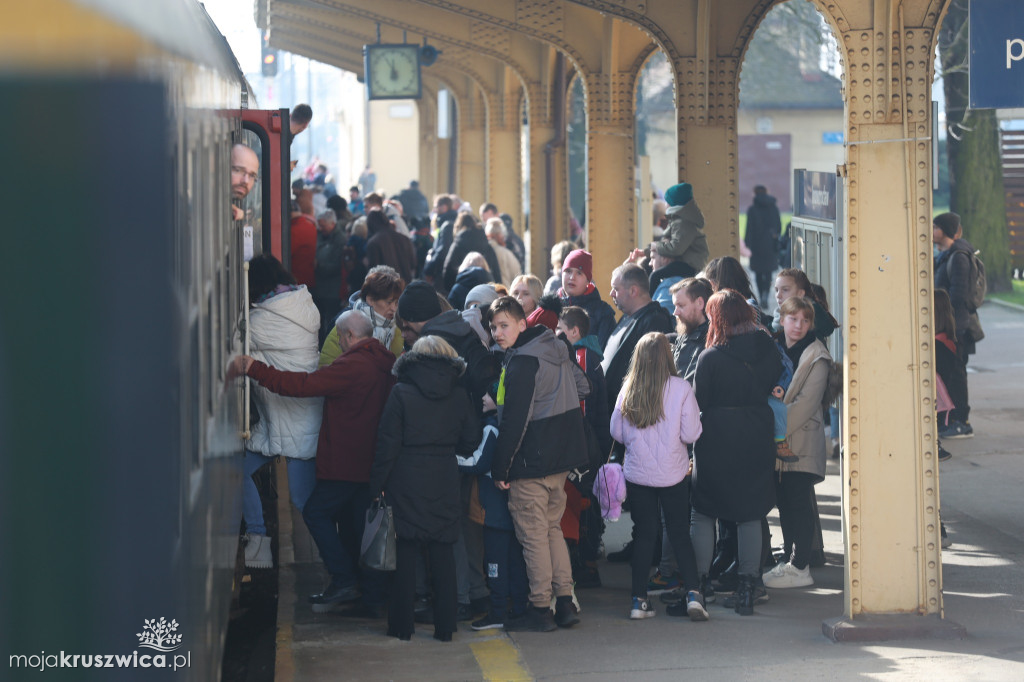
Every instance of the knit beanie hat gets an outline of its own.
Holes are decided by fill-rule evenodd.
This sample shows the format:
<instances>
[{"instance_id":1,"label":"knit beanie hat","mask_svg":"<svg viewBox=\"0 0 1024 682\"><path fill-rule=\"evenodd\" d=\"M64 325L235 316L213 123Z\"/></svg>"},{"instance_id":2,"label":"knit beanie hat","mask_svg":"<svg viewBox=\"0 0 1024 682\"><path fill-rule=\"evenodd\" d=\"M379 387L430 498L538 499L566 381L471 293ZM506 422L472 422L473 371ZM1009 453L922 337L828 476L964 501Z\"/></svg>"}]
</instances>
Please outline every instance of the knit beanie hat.
<instances>
[{"instance_id":1,"label":"knit beanie hat","mask_svg":"<svg viewBox=\"0 0 1024 682\"><path fill-rule=\"evenodd\" d=\"M481 307L486 308L495 300L500 296L491 283L478 285L472 288L467 295L465 300L464 309L470 308L472 304L477 304Z\"/></svg>"},{"instance_id":2,"label":"knit beanie hat","mask_svg":"<svg viewBox=\"0 0 1024 682\"><path fill-rule=\"evenodd\" d=\"M527 317L527 324L529 328L538 325L542 325L553 331L556 331L559 318L562 308L561 301L557 296L550 295L544 296L539 300L537 308Z\"/></svg>"},{"instance_id":3,"label":"knit beanie hat","mask_svg":"<svg viewBox=\"0 0 1024 682\"><path fill-rule=\"evenodd\" d=\"M579 249L571 252L564 260L562 266L562 271L568 268L576 268L582 271L589 282L593 280L592 273L593 264L592 255L584 249Z\"/></svg>"},{"instance_id":4,"label":"knit beanie hat","mask_svg":"<svg viewBox=\"0 0 1024 682\"><path fill-rule=\"evenodd\" d=\"M949 238L954 239L957 232L960 226L960 216L952 212L948 212L936 216L933 220L933 224L941 229L944 234Z\"/></svg>"},{"instance_id":5,"label":"knit beanie hat","mask_svg":"<svg viewBox=\"0 0 1024 682\"><path fill-rule=\"evenodd\" d=\"M664 193L664 198L670 207L677 206L683 206L693 199L693 194L692 186L688 183L683 182L672 186Z\"/></svg>"},{"instance_id":6,"label":"knit beanie hat","mask_svg":"<svg viewBox=\"0 0 1024 682\"><path fill-rule=\"evenodd\" d=\"M434 318L441 314L441 308L435 288L424 280L414 280L403 290L398 302L398 314L405 322L423 322Z\"/></svg>"}]
</instances>

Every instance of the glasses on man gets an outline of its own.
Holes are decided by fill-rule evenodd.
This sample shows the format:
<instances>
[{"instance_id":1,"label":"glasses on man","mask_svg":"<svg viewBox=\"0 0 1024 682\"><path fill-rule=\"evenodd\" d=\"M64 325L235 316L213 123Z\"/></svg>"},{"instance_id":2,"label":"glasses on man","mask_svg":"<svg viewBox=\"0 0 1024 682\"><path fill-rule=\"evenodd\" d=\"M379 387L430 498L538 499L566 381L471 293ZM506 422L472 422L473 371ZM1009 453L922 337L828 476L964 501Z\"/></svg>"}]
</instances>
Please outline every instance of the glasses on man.
<instances>
[{"instance_id":1,"label":"glasses on man","mask_svg":"<svg viewBox=\"0 0 1024 682\"><path fill-rule=\"evenodd\" d=\"M240 166L231 166L231 172L241 175L254 183L259 180L259 173L249 171L245 168Z\"/></svg>"}]
</instances>

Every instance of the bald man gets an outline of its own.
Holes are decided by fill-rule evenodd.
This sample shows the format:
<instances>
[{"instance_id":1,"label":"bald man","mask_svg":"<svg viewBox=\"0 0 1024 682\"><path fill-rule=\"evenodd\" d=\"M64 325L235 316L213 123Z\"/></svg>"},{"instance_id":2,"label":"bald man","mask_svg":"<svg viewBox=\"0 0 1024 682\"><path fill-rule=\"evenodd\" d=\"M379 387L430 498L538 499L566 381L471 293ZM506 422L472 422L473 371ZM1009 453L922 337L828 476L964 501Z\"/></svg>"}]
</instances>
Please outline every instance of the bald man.
<instances>
[{"instance_id":1,"label":"bald man","mask_svg":"<svg viewBox=\"0 0 1024 682\"><path fill-rule=\"evenodd\" d=\"M230 162L232 199L239 201L245 199L259 178L259 159L256 153L246 145L239 143L232 146ZM244 216L244 212L240 207L232 205L233 220L241 220Z\"/></svg>"},{"instance_id":2,"label":"bald man","mask_svg":"<svg viewBox=\"0 0 1024 682\"><path fill-rule=\"evenodd\" d=\"M335 322L342 353L330 364L311 373L282 371L246 356L237 356L231 364L234 374L244 373L271 391L286 396L325 396L324 413L316 455L316 485L303 510L303 517L331 577L331 582L323 592L308 598L314 612L324 613L343 603L360 601L355 610L357 615L372 617L384 615L383 575L369 570L355 571L366 513L373 495L368 488L375 450L378 424L394 380L391 372L396 357L374 337L371 321L358 311L346 311Z\"/></svg>"}]
</instances>

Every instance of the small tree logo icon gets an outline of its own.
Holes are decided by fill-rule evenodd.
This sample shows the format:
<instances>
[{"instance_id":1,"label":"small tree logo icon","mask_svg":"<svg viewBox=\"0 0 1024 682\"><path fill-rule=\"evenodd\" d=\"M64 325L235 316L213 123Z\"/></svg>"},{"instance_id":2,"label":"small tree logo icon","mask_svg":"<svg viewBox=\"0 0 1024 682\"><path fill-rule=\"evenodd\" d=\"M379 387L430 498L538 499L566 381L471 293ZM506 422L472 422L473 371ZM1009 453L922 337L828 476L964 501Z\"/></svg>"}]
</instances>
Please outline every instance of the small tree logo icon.
<instances>
[{"instance_id":1,"label":"small tree logo icon","mask_svg":"<svg viewBox=\"0 0 1024 682\"><path fill-rule=\"evenodd\" d=\"M145 647L164 652L174 651L181 646L182 634L174 634L179 625L173 618L169 623L165 618L161 617L158 621L154 619L145 619L142 633L136 633L139 640L139 647Z\"/></svg>"}]
</instances>

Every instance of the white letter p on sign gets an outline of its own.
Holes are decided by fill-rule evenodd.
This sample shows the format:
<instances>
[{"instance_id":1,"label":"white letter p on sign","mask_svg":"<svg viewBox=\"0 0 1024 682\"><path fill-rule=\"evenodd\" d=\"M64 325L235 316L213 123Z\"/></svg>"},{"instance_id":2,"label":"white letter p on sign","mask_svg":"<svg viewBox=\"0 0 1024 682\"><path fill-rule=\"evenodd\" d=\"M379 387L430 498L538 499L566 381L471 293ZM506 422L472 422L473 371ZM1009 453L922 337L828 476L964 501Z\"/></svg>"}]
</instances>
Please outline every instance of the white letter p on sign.
<instances>
[{"instance_id":1,"label":"white letter p on sign","mask_svg":"<svg viewBox=\"0 0 1024 682\"><path fill-rule=\"evenodd\" d=\"M1024 40L1019 38L1006 41L1006 68L1010 69L1013 62L1024 59ZM1017 48L1017 53L1013 52L1015 47Z\"/></svg>"}]
</instances>

